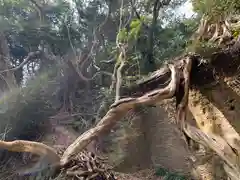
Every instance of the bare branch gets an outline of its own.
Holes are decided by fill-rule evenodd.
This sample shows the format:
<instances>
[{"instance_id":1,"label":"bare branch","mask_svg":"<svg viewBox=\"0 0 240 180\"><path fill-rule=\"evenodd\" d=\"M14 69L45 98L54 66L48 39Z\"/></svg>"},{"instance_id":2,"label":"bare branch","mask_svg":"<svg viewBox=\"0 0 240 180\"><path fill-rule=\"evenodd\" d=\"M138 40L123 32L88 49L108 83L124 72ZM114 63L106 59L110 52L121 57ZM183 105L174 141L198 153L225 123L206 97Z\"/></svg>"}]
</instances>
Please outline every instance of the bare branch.
<instances>
[{"instance_id":1,"label":"bare branch","mask_svg":"<svg viewBox=\"0 0 240 180\"><path fill-rule=\"evenodd\" d=\"M88 54L82 61L78 64L77 62L74 66L74 67L76 70L76 71L82 80L87 81L93 80L96 76L100 74L102 72L99 72L99 71L90 78L86 77L82 74L83 68L86 68L85 65L88 61L89 62L90 57L92 57L94 51L98 43L97 42L97 32L100 32L101 28L106 24L109 18L111 13L111 9L110 7L111 1L109 1L108 8L109 6L107 14L105 18L93 31L93 40L92 45ZM76 54L73 46L71 42L70 34L68 32L68 37L71 44L72 51L73 51L75 55L76 57ZM93 61L94 66L96 66L96 63ZM73 63L72 60L71 63ZM81 56L80 58L82 58Z\"/></svg>"},{"instance_id":2,"label":"bare branch","mask_svg":"<svg viewBox=\"0 0 240 180\"><path fill-rule=\"evenodd\" d=\"M117 70L117 74L116 87L116 91L115 102L119 100L120 98L120 90L122 83L122 70L125 64L126 58L126 54L125 50L126 51L124 47L120 46L120 48L121 52L119 56L121 63Z\"/></svg>"},{"instance_id":3,"label":"bare branch","mask_svg":"<svg viewBox=\"0 0 240 180\"><path fill-rule=\"evenodd\" d=\"M146 94L138 98L128 98L122 99L116 102L112 105L110 110L107 113L102 119L94 128L90 129L77 138L66 150L63 155L61 159L61 165L63 165L67 163L71 157L75 155L89 144L92 140L96 138L105 131L107 131L120 119L126 114L126 112L138 105L146 104L152 104L157 102L163 99L170 98L174 95L176 88L177 73L175 68L174 65L169 65L169 68L172 73L171 74L171 81L166 88L157 89Z\"/></svg>"},{"instance_id":4,"label":"bare branch","mask_svg":"<svg viewBox=\"0 0 240 180\"><path fill-rule=\"evenodd\" d=\"M38 167L38 164L42 163L46 164L45 167L47 167L47 164L45 163L50 163L52 168L59 166L60 162L60 158L57 154L54 149L42 143L29 141L19 140L17 140L9 142L0 140L0 148L6 149L6 150L14 152L27 152L35 154L39 156L41 161L34 165L34 167ZM32 169L36 170L35 168ZM27 169L25 172L28 171ZM46 162L43 162L44 161Z\"/></svg>"},{"instance_id":5,"label":"bare branch","mask_svg":"<svg viewBox=\"0 0 240 180\"><path fill-rule=\"evenodd\" d=\"M2 73L10 71L15 71L20 69L21 68L31 60L31 59L36 58L40 55L41 55L42 52L41 51L37 51L35 52L30 52L28 55L20 65L11 69L7 69L2 71L0 71L0 73Z\"/></svg>"}]
</instances>

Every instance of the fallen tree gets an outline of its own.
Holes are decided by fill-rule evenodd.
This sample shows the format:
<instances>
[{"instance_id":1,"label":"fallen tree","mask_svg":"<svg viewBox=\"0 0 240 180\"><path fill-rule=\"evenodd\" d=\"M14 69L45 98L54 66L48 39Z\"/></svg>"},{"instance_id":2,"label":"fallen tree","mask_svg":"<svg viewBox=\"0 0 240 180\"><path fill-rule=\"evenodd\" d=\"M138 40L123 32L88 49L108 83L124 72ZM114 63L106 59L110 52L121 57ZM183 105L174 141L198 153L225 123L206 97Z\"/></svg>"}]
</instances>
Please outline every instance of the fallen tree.
<instances>
[{"instance_id":1,"label":"fallen tree","mask_svg":"<svg viewBox=\"0 0 240 180\"><path fill-rule=\"evenodd\" d=\"M89 179L98 176L102 176L101 172L107 174L109 174L102 179L115 178L110 176L109 169L105 169L99 170L99 168L86 168L84 172L79 166L76 166L77 163L89 163L88 160L84 161L83 158L76 158L84 149L89 143L103 133L108 131L130 110L139 105L152 105L164 99L176 97L176 111L177 109L176 121L185 136L213 150L225 163L225 170L232 179L240 179L240 168L238 158L238 154L230 144L222 137L212 133L211 132L205 133L199 129L190 125L186 121L186 113L188 102L189 90L198 86L215 81L215 74L213 74L213 69L218 69L218 75L224 74L224 76L234 74L235 65L239 63L237 59L240 56L239 52L240 48L237 42L231 49L223 50L213 54L209 60L204 62L200 56L195 54L188 54L181 57L171 63L167 64L162 68L153 73L149 78L128 89L123 92L121 97L128 95L129 97L118 100L112 104L109 110L103 118L93 127L78 137L65 151L61 157L51 148L43 144L36 142L18 140L11 142L0 141L0 147L10 151L21 152L28 152L39 155L42 159L38 163L44 163L46 167L50 167L53 171L55 175L59 173L59 170L70 176L82 176ZM47 160L49 164L45 164ZM232 69L229 71L229 66ZM88 159L92 158L84 158Z\"/></svg>"},{"instance_id":2,"label":"fallen tree","mask_svg":"<svg viewBox=\"0 0 240 180\"><path fill-rule=\"evenodd\" d=\"M238 159L238 154L240 153L231 139L229 140L211 132L207 132L202 129L200 130L190 125L186 121L186 112L188 105L189 89L196 89L201 86L215 82L219 79L233 76L237 73L240 62L240 42L236 41L230 48L226 48L212 54L208 57L203 58L199 55L195 54L187 54L179 57L168 63L158 70L154 72L146 79L126 89L120 89L121 83L121 66L119 67L116 79L116 101L111 105L109 110L103 118L93 127L78 137L65 151L60 157L53 148L47 146L41 143L28 141L18 140L12 142L0 141L0 147L7 150L17 152L28 152L40 156L39 162L32 168L20 173L23 174L35 171L40 171L42 166L51 168L56 176L60 170L70 176L82 176L89 179L100 176L106 179L113 178L109 173L109 169L100 168L95 164L96 156L86 153L81 153L88 144L99 136L108 131L130 110L140 105L153 105L164 99L176 97L176 121L185 136L211 149L221 157L225 163L225 169L233 179L240 179L240 169ZM226 29L230 28L226 20L221 27L223 28L221 38L219 35L219 25L215 24L215 32L211 38L207 38L210 42L218 39L222 42L224 36L230 36ZM210 26L207 19L203 17L202 22L197 33L200 39L210 31ZM77 166L78 163L85 166Z\"/></svg>"}]
</instances>

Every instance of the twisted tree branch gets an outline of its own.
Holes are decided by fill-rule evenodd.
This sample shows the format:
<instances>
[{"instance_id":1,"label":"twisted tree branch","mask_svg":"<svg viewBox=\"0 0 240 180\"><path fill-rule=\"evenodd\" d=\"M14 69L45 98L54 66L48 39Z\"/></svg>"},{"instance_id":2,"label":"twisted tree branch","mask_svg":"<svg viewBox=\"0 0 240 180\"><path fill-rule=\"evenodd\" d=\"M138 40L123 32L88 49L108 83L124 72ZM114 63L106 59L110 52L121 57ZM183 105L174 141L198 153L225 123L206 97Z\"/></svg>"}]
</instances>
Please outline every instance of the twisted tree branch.
<instances>
[{"instance_id":1,"label":"twisted tree branch","mask_svg":"<svg viewBox=\"0 0 240 180\"><path fill-rule=\"evenodd\" d=\"M107 113L102 119L95 127L90 129L77 138L66 150L63 155L61 159L61 165L67 164L71 157L75 155L84 148L94 139L105 131L107 131L120 119L131 109L138 105L146 104L153 104L159 101L164 99L173 97L174 94L176 89L177 83L177 72L176 67L173 66L175 65L169 65L169 68L172 73L171 74L171 81L168 85L167 87L159 89L154 90L138 98L125 98L118 101L113 104L112 105L110 109Z\"/></svg>"}]
</instances>

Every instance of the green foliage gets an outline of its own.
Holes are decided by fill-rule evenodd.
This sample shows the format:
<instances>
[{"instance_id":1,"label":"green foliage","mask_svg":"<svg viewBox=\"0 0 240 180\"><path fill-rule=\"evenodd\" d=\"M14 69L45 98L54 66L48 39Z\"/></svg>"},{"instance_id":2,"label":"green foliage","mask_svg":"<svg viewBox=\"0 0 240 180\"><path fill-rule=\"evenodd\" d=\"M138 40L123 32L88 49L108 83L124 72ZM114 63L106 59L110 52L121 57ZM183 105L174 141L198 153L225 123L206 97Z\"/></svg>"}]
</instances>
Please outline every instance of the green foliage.
<instances>
[{"instance_id":1,"label":"green foliage","mask_svg":"<svg viewBox=\"0 0 240 180\"><path fill-rule=\"evenodd\" d=\"M118 34L118 39L121 41L119 42L131 43L131 41L136 41L140 34L140 33L142 26L142 21L141 21L138 19L134 19L130 22L129 29L125 28L121 29L119 33Z\"/></svg>"},{"instance_id":2,"label":"green foliage","mask_svg":"<svg viewBox=\"0 0 240 180\"><path fill-rule=\"evenodd\" d=\"M195 11L201 15L205 14L206 15L213 21L217 21L222 20L227 16L231 14L239 13L240 11L240 1L238 0L192 0L192 3Z\"/></svg>"},{"instance_id":3,"label":"green foliage","mask_svg":"<svg viewBox=\"0 0 240 180\"><path fill-rule=\"evenodd\" d=\"M117 36L118 36L119 41L122 42L127 42L128 38L128 35L127 30L128 29L124 28L120 30Z\"/></svg>"},{"instance_id":4,"label":"green foliage","mask_svg":"<svg viewBox=\"0 0 240 180\"><path fill-rule=\"evenodd\" d=\"M141 72L145 68L145 61L144 56L148 39L152 18L151 19L153 2L139 1L136 5L137 9L142 9L145 11L139 12L140 19L133 14L129 16L130 11L128 6L124 6L124 16L122 19L128 19L122 23L128 22L117 35L119 18L119 13L120 3L101 0L93 0L88 3L78 0L74 0L71 4L63 0L58 0L46 3L39 2L42 8L42 20L40 20L39 13L36 7L29 1L22 0L18 1L8 0L1 0L0 7L0 23L4 28L3 30L9 42L13 66L17 66L17 64L21 63L26 56L28 52L37 50L40 44L44 44L49 50L49 51L61 56L74 49L78 48L88 51L91 47L93 39L93 31L105 20L108 9L108 4L111 10L111 14L106 22L96 34L99 42L93 53L96 64L104 71L112 72L114 65L108 66L101 63L102 60L110 59L117 56L114 46L116 46L116 36L118 36L120 42L128 43L128 66L131 67L128 72L133 72L128 76L134 76L138 77ZM192 32L189 27L181 29L176 25L183 21L169 12L173 12L176 7L184 1L174 0L170 5L168 10L157 21L156 32L154 32L154 47L153 52L155 61L161 62L165 59L170 58L183 52L188 36ZM171 20L171 24L163 27L163 21L175 18L180 20L177 22ZM53 65L45 61L44 64L40 62L40 66L44 66L48 67ZM106 86L110 85L107 82ZM18 71L21 72L23 68ZM18 79L21 81L22 77Z\"/></svg>"},{"instance_id":5,"label":"green foliage","mask_svg":"<svg viewBox=\"0 0 240 180\"><path fill-rule=\"evenodd\" d=\"M236 38L238 38L240 34L240 30L235 30L233 33L233 37Z\"/></svg>"},{"instance_id":6,"label":"green foliage","mask_svg":"<svg viewBox=\"0 0 240 180\"><path fill-rule=\"evenodd\" d=\"M171 172L163 168L159 167L158 169L157 167L155 174L158 176L164 177L165 180L186 180L188 179L184 176L179 174L180 173Z\"/></svg>"},{"instance_id":7,"label":"green foliage","mask_svg":"<svg viewBox=\"0 0 240 180\"><path fill-rule=\"evenodd\" d=\"M142 25L142 22L138 19L133 19L131 23L130 24L130 31L129 36L130 40L131 38L135 40L136 40L139 35Z\"/></svg>"},{"instance_id":8,"label":"green foliage","mask_svg":"<svg viewBox=\"0 0 240 180\"><path fill-rule=\"evenodd\" d=\"M157 32L158 37L156 41L157 46L155 47L155 51L157 59L160 64L165 60L172 58L179 55L185 51L185 49L188 45L189 38L191 37L192 33L196 30L197 26L197 22L194 18L192 19L182 19L174 21L168 25L164 28L159 28Z\"/></svg>"}]
</instances>

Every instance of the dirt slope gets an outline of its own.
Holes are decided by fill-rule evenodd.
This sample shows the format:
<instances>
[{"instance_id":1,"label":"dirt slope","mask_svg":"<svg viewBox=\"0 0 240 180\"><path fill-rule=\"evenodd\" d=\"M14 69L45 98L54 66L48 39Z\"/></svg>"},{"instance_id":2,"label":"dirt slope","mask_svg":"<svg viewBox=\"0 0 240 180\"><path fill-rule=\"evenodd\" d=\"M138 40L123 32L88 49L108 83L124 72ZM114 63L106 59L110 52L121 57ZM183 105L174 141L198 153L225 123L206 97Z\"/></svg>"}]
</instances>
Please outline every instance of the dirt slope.
<instances>
[{"instance_id":1,"label":"dirt slope","mask_svg":"<svg viewBox=\"0 0 240 180\"><path fill-rule=\"evenodd\" d=\"M189 163L188 157L190 156L181 138L181 135L174 123L168 118L168 114L160 107L154 107L135 110L129 113L117 126L114 130L108 137L110 140L105 144L110 150L110 158L113 164L117 165L116 170L122 172L128 173L151 168L156 167L163 167L170 171L179 172L182 174L189 174L192 169Z\"/></svg>"}]
</instances>

